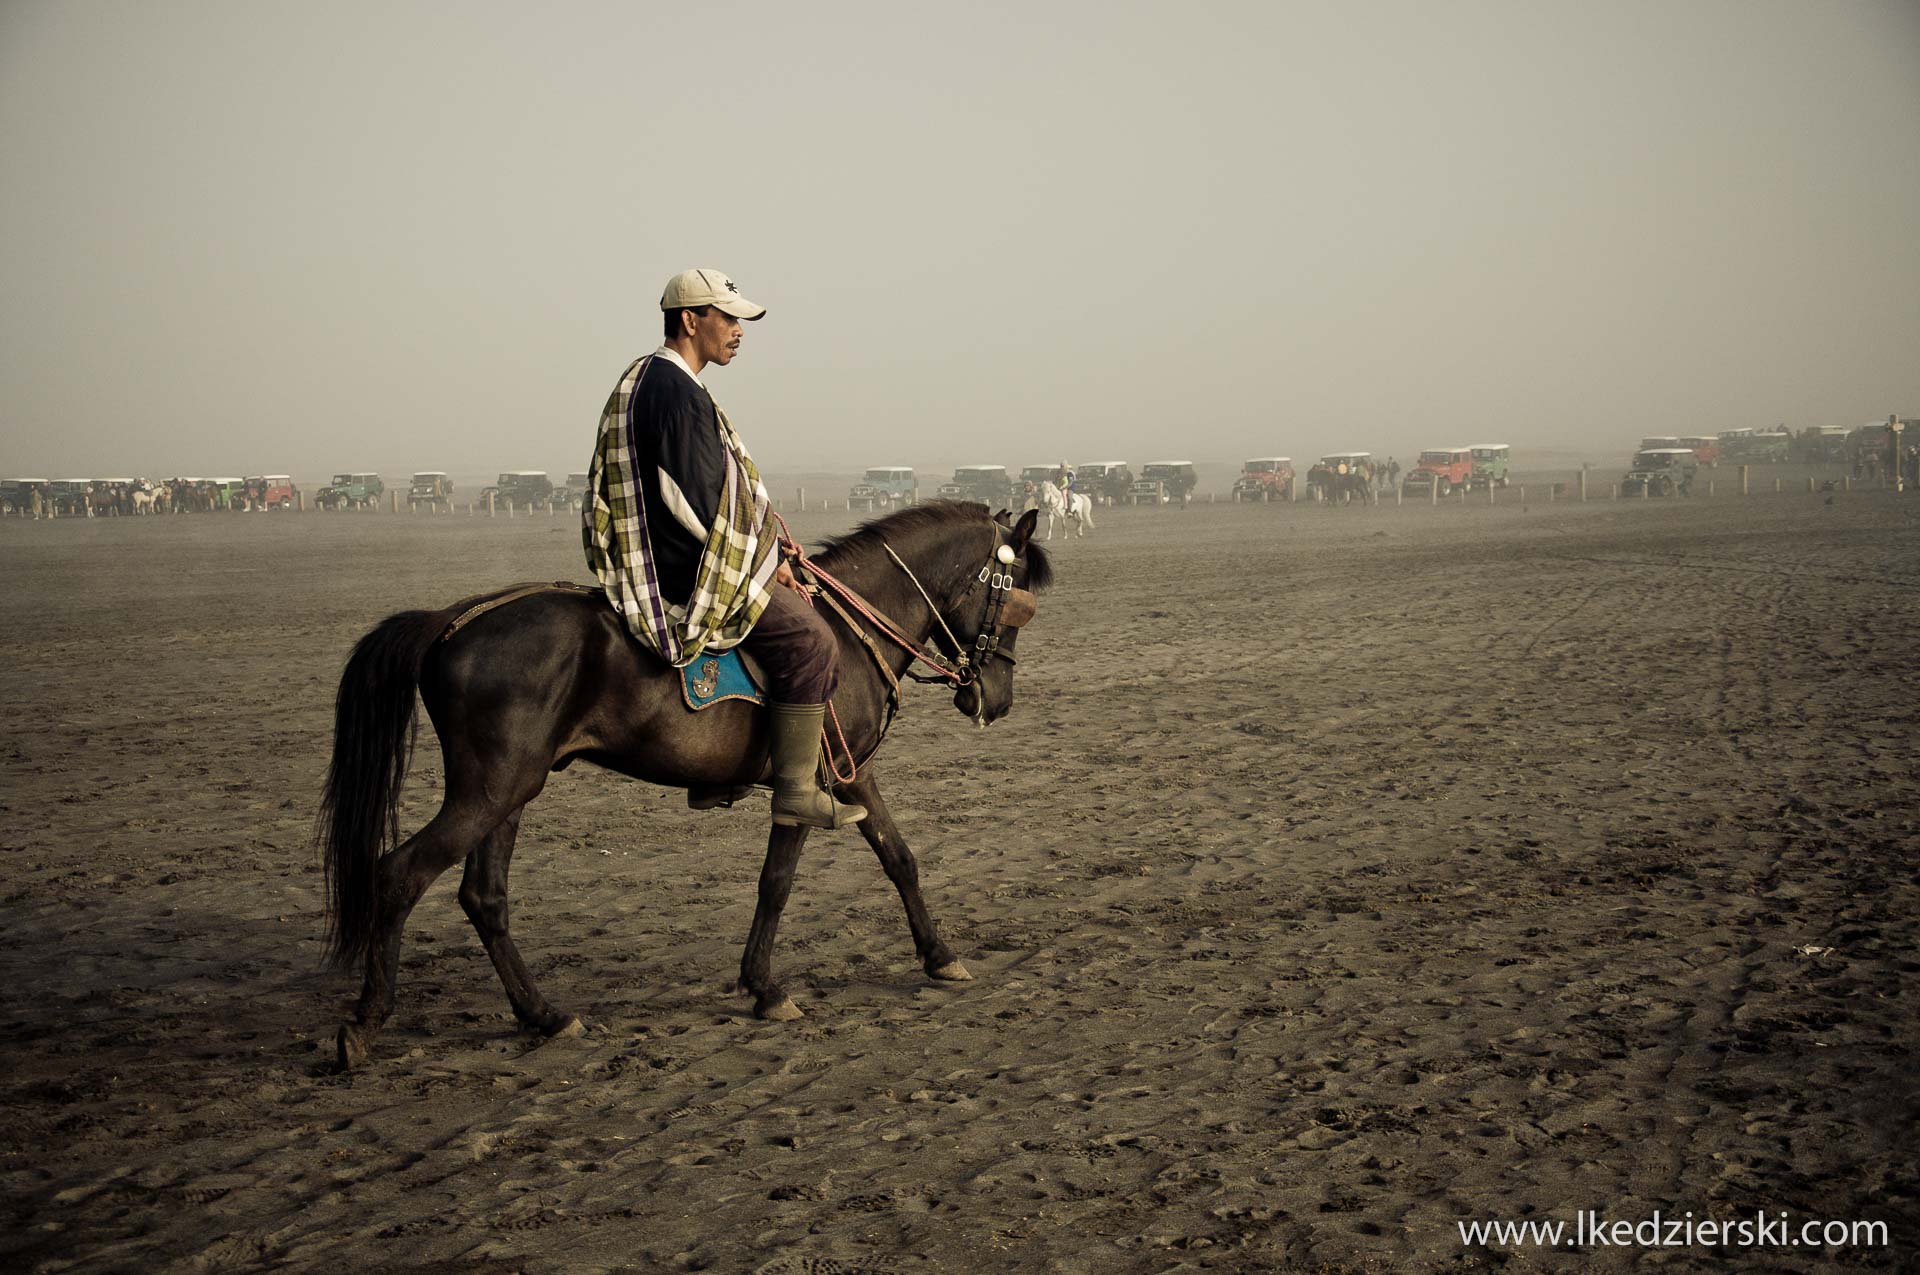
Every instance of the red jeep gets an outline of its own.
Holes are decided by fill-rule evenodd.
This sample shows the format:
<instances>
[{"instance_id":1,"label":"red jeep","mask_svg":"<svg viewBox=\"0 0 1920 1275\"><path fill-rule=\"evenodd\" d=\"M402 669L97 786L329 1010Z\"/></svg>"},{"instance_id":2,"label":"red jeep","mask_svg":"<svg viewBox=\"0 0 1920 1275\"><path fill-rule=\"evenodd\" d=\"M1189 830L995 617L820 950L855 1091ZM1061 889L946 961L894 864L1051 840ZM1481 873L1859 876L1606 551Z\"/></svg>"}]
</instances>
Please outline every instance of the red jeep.
<instances>
[{"instance_id":1,"label":"red jeep","mask_svg":"<svg viewBox=\"0 0 1920 1275\"><path fill-rule=\"evenodd\" d=\"M1403 481L1403 495L1426 497L1433 495L1444 498L1456 489L1463 492L1471 489L1474 470L1472 449L1464 447L1422 450L1415 466Z\"/></svg>"},{"instance_id":2,"label":"red jeep","mask_svg":"<svg viewBox=\"0 0 1920 1275\"><path fill-rule=\"evenodd\" d=\"M1716 467L1721 457L1720 441L1717 437L1697 436L1683 436L1680 440L1680 445L1693 451L1697 464L1709 468Z\"/></svg>"},{"instance_id":3,"label":"red jeep","mask_svg":"<svg viewBox=\"0 0 1920 1275\"><path fill-rule=\"evenodd\" d=\"M1234 485L1231 496L1234 501L1287 501L1292 499L1295 474L1289 457L1270 457L1251 459L1244 462L1242 471Z\"/></svg>"}]
</instances>

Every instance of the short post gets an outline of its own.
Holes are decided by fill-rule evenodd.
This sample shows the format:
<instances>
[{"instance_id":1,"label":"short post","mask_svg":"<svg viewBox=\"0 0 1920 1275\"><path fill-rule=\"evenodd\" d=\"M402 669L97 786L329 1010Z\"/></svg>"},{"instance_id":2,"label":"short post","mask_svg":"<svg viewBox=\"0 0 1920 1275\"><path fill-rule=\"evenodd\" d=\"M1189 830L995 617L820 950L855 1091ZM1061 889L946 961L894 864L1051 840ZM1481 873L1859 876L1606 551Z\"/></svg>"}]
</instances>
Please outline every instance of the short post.
<instances>
[{"instance_id":1,"label":"short post","mask_svg":"<svg viewBox=\"0 0 1920 1275\"><path fill-rule=\"evenodd\" d=\"M1526 489L1523 485L1517 489L1519 499L1523 507L1526 505ZM1549 500L1551 500L1551 487L1549 487Z\"/></svg>"},{"instance_id":2,"label":"short post","mask_svg":"<svg viewBox=\"0 0 1920 1275\"><path fill-rule=\"evenodd\" d=\"M1742 463L1739 467L1739 475L1740 493L1744 498L1751 494L1750 480L1751 476L1751 465Z\"/></svg>"},{"instance_id":3,"label":"short post","mask_svg":"<svg viewBox=\"0 0 1920 1275\"><path fill-rule=\"evenodd\" d=\"M799 487L796 489L797 497L797 511L801 512L805 512L805 496L804 487Z\"/></svg>"},{"instance_id":4,"label":"short post","mask_svg":"<svg viewBox=\"0 0 1920 1275\"><path fill-rule=\"evenodd\" d=\"M1396 502L1396 507L1401 507L1403 499L1403 489L1399 484L1395 484L1394 491Z\"/></svg>"},{"instance_id":5,"label":"short post","mask_svg":"<svg viewBox=\"0 0 1920 1275\"><path fill-rule=\"evenodd\" d=\"M1642 482L1641 491L1642 499L1646 500L1650 499L1651 481Z\"/></svg>"},{"instance_id":6,"label":"short post","mask_svg":"<svg viewBox=\"0 0 1920 1275\"><path fill-rule=\"evenodd\" d=\"M1815 490L1815 480L1812 476L1806 477L1806 493L1813 494Z\"/></svg>"},{"instance_id":7,"label":"short post","mask_svg":"<svg viewBox=\"0 0 1920 1275\"><path fill-rule=\"evenodd\" d=\"M1773 490L1774 494L1780 494L1782 490L1782 479L1776 477L1773 481Z\"/></svg>"},{"instance_id":8,"label":"short post","mask_svg":"<svg viewBox=\"0 0 1920 1275\"><path fill-rule=\"evenodd\" d=\"M397 488L389 491L390 512L396 515L399 511L399 498Z\"/></svg>"},{"instance_id":9,"label":"short post","mask_svg":"<svg viewBox=\"0 0 1920 1275\"><path fill-rule=\"evenodd\" d=\"M1430 507L1437 507L1438 499L1438 485L1437 478L1429 481Z\"/></svg>"},{"instance_id":10,"label":"short post","mask_svg":"<svg viewBox=\"0 0 1920 1275\"><path fill-rule=\"evenodd\" d=\"M1547 487L1547 499L1548 503L1554 503L1556 496L1556 491L1558 484L1554 483L1549 483ZM1524 505L1524 488L1522 488L1522 499Z\"/></svg>"},{"instance_id":11,"label":"short post","mask_svg":"<svg viewBox=\"0 0 1920 1275\"><path fill-rule=\"evenodd\" d=\"M1705 495L1710 498L1714 495L1714 479L1707 480Z\"/></svg>"},{"instance_id":12,"label":"short post","mask_svg":"<svg viewBox=\"0 0 1920 1275\"><path fill-rule=\"evenodd\" d=\"M1487 484L1488 502L1490 507L1496 503L1496 485L1490 481Z\"/></svg>"},{"instance_id":13,"label":"short post","mask_svg":"<svg viewBox=\"0 0 1920 1275\"><path fill-rule=\"evenodd\" d=\"M305 508L305 499L304 492L300 491L295 493L295 508L296 512L304 512Z\"/></svg>"},{"instance_id":14,"label":"short post","mask_svg":"<svg viewBox=\"0 0 1920 1275\"><path fill-rule=\"evenodd\" d=\"M489 518L496 516L496 497L495 493L489 492L486 497Z\"/></svg>"},{"instance_id":15,"label":"short post","mask_svg":"<svg viewBox=\"0 0 1920 1275\"><path fill-rule=\"evenodd\" d=\"M1583 464L1578 476L1578 500L1583 503L1587 500L1587 470L1585 465Z\"/></svg>"},{"instance_id":16,"label":"short post","mask_svg":"<svg viewBox=\"0 0 1920 1275\"><path fill-rule=\"evenodd\" d=\"M1890 415L1888 420L1890 455L1891 461L1890 465L1892 489L1897 493L1904 492L1905 474L1904 457L1901 448L1901 437L1903 426L1896 416Z\"/></svg>"},{"instance_id":17,"label":"short post","mask_svg":"<svg viewBox=\"0 0 1920 1275\"><path fill-rule=\"evenodd\" d=\"M1851 475L1843 475L1841 479L1842 491L1850 494L1852 490L1852 479Z\"/></svg>"}]
</instances>

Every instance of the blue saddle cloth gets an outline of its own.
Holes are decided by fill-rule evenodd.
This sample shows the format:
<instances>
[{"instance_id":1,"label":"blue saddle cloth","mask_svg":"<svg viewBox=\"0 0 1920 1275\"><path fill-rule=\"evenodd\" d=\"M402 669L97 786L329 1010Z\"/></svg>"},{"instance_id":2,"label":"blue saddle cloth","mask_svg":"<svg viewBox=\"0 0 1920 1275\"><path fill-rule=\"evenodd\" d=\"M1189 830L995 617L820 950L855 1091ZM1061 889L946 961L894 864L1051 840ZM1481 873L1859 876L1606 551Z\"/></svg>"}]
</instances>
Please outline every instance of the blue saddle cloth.
<instances>
[{"instance_id":1,"label":"blue saddle cloth","mask_svg":"<svg viewBox=\"0 0 1920 1275\"><path fill-rule=\"evenodd\" d=\"M684 700L691 711L697 711L727 700L744 700L756 704L765 703L765 696L756 677L743 660L738 647L721 654L702 654L680 670Z\"/></svg>"}]
</instances>

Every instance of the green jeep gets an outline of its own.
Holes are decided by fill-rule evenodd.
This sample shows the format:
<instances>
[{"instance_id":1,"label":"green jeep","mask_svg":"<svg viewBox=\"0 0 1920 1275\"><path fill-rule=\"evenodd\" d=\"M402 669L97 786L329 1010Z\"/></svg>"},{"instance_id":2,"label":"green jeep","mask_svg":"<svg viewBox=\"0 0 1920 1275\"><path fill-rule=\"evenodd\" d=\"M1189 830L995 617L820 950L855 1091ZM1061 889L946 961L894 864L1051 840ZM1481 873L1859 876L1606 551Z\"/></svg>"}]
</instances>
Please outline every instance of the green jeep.
<instances>
[{"instance_id":1,"label":"green jeep","mask_svg":"<svg viewBox=\"0 0 1920 1275\"><path fill-rule=\"evenodd\" d=\"M1489 487L1506 487L1509 481L1510 447L1505 444L1474 444L1469 446L1472 456L1472 485L1477 490L1484 490Z\"/></svg>"},{"instance_id":2,"label":"green jeep","mask_svg":"<svg viewBox=\"0 0 1920 1275\"><path fill-rule=\"evenodd\" d=\"M336 473L329 484L317 493L315 500L319 508L331 510L346 509L374 509L384 493L384 483L377 473Z\"/></svg>"},{"instance_id":3,"label":"green jeep","mask_svg":"<svg viewBox=\"0 0 1920 1275\"><path fill-rule=\"evenodd\" d=\"M495 484L483 489L480 496L483 501L492 496L498 504L511 512L517 507L524 506L529 512L537 505L544 504L554 499L556 489L545 471L507 471L500 474Z\"/></svg>"}]
</instances>

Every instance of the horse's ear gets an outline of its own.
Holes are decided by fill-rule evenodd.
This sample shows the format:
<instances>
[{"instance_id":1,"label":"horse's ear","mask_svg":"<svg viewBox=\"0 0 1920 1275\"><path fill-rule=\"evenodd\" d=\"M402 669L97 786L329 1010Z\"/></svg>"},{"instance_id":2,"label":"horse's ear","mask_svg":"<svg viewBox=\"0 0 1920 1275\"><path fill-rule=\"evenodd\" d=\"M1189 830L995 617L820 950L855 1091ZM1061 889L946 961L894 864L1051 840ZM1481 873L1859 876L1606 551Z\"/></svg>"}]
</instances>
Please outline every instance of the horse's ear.
<instances>
[{"instance_id":1,"label":"horse's ear","mask_svg":"<svg viewBox=\"0 0 1920 1275\"><path fill-rule=\"evenodd\" d=\"M1011 544L1016 556L1023 553L1037 526L1038 510L1028 510L1013 527L1012 532Z\"/></svg>"},{"instance_id":2,"label":"horse's ear","mask_svg":"<svg viewBox=\"0 0 1920 1275\"><path fill-rule=\"evenodd\" d=\"M1010 511L1006 509L1002 509L993 515L994 520L1003 527L1009 527L1011 515Z\"/></svg>"}]
</instances>

